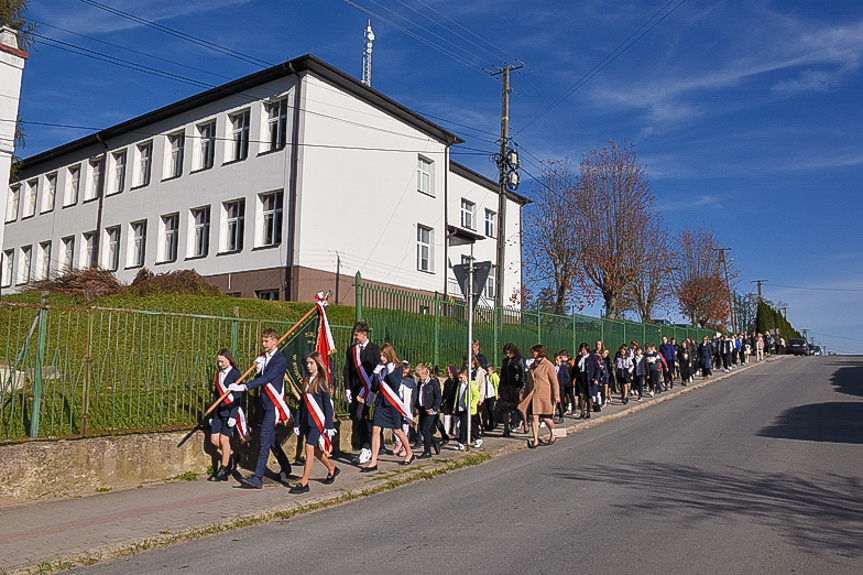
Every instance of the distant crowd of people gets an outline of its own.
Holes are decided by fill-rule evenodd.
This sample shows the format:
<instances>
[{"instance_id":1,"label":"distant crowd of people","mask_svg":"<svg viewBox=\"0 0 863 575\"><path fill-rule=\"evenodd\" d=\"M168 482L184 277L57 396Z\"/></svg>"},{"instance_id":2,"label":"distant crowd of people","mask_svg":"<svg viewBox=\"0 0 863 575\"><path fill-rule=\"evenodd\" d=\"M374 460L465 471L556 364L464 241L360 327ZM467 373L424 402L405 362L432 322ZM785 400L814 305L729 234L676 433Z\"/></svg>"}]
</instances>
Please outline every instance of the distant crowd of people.
<instances>
[{"instance_id":1,"label":"distant crowd of people","mask_svg":"<svg viewBox=\"0 0 863 575\"><path fill-rule=\"evenodd\" d=\"M484 434L498 430L504 438L526 433L528 448L556 443L555 426L568 415L586 419L614 402L643 401L645 394L653 397L673 388L676 381L685 386L699 376L707 380L716 369L730 370L753 361L760 361L785 347L782 339L760 333L706 336L699 343L688 337L681 343L663 336L660 344L649 342L642 346L634 340L613 352L600 341L580 344L574 356L564 349L551 354L543 345L532 346L525 358L514 343L505 343L500 370L491 365L475 339L461 366L450 365L439 378L434 366L400 360L392 343L379 346L370 340L368 323L357 322L352 329L353 344L346 351L343 378L352 426L352 447L359 452L352 462L364 473L378 470L380 453L384 453L383 430L392 430L393 444L387 452L400 458L403 466L441 454L441 447L454 441L456 450L482 447ZM331 381L321 355L317 351L304 360L307 376L299 393L299 412L292 416L284 400L285 359L277 347L275 330L262 333L263 355L259 358L257 378L245 384L237 384L240 374L229 350L220 350L214 393L219 404L210 423L213 446L222 452L222 458L210 481L225 481L235 468L229 442L235 428L248 435L239 405L239 393L260 387L262 422L259 456L254 474L240 480L244 487L260 488L270 452L277 456L283 481L291 474L291 465L275 438L275 424L294 420L294 431L305 444L303 476L290 492L306 492L315 457L328 469L324 483L333 483L340 471L329 458L336 431Z\"/></svg>"}]
</instances>

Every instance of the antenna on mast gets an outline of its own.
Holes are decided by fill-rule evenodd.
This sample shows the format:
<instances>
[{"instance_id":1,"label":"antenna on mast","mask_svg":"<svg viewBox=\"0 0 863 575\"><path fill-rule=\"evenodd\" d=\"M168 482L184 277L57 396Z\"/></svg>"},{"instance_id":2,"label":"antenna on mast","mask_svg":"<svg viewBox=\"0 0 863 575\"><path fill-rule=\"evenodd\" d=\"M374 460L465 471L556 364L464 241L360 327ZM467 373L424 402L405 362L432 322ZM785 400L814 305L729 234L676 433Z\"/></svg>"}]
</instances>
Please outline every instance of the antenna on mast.
<instances>
[{"instance_id":1,"label":"antenna on mast","mask_svg":"<svg viewBox=\"0 0 863 575\"><path fill-rule=\"evenodd\" d=\"M362 83L368 86L371 86L371 72L372 56L373 42L375 38L369 19L369 21L364 33L363 67L362 76Z\"/></svg>"}]
</instances>

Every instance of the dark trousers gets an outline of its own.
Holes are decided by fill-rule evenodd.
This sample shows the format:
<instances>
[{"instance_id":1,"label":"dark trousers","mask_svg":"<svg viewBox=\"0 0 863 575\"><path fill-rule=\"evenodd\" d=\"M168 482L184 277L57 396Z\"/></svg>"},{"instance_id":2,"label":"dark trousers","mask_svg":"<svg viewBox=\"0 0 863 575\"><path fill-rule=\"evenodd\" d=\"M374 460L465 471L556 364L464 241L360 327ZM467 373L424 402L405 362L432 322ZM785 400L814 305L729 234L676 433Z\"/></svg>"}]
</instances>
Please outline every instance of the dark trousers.
<instances>
[{"instance_id":1,"label":"dark trousers","mask_svg":"<svg viewBox=\"0 0 863 575\"><path fill-rule=\"evenodd\" d=\"M369 408L368 403L364 404L359 402L354 398L351 403L350 410L350 418L353 422L352 429L352 447L355 449L368 448L371 443L371 427L369 421Z\"/></svg>"},{"instance_id":2,"label":"dark trousers","mask_svg":"<svg viewBox=\"0 0 863 575\"><path fill-rule=\"evenodd\" d=\"M663 371L663 377L665 385L673 387L673 380L674 368L675 364L671 362L667 362L667 367Z\"/></svg>"},{"instance_id":3,"label":"dark trousers","mask_svg":"<svg viewBox=\"0 0 863 575\"><path fill-rule=\"evenodd\" d=\"M259 478L262 478L267 468L267 463L270 451L277 459L282 471L289 474L291 470L290 462L276 439L275 428L276 415L274 410L264 410L260 436L260 446L259 457L256 466L254 475Z\"/></svg>"},{"instance_id":4,"label":"dark trousers","mask_svg":"<svg viewBox=\"0 0 863 575\"><path fill-rule=\"evenodd\" d=\"M635 376L634 385L640 399L643 397L644 387L644 374L640 375L636 374Z\"/></svg>"},{"instance_id":5,"label":"dark trousers","mask_svg":"<svg viewBox=\"0 0 863 575\"><path fill-rule=\"evenodd\" d=\"M419 431L422 438L424 451L425 454L430 454L432 445L437 445L438 441L434 438L434 434L438 420L437 413L430 415L424 410L421 410L419 416Z\"/></svg>"},{"instance_id":6,"label":"dark trousers","mask_svg":"<svg viewBox=\"0 0 863 575\"><path fill-rule=\"evenodd\" d=\"M722 358L723 368L726 369L730 369L731 363L731 354L729 353L724 353L722 354Z\"/></svg>"},{"instance_id":7,"label":"dark trousers","mask_svg":"<svg viewBox=\"0 0 863 575\"><path fill-rule=\"evenodd\" d=\"M483 428L490 431L495 427L494 411L496 400L494 397L489 397L484 399L479 407L479 414L481 418Z\"/></svg>"},{"instance_id":8,"label":"dark trousers","mask_svg":"<svg viewBox=\"0 0 863 575\"><path fill-rule=\"evenodd\" d=\"M659 373L659 369L649 369L649 388L657 394L661 391L661 387Z\"/></svg>"},{"instance_id":9,"label":"dark trousers","mask_svg":"<svg viewBox=\"0 0 863 575\"><path fill-rule=\"evenodd\" d=\"M467 444L467 433L468 425L470 425L471 438L475 440L480 438L480 419L478 414L471 415L470 417L467 410L458 413L460 420L460 425L458 442L462 444Z\"/></svg>"}]
</instances>

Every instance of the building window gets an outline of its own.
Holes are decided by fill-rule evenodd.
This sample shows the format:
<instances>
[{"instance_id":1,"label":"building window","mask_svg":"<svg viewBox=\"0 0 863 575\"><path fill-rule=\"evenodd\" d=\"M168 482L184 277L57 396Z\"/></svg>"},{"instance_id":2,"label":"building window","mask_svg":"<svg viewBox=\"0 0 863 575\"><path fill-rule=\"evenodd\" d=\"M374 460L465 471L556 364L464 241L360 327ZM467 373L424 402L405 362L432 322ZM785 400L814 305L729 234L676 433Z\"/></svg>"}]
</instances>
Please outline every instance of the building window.
<instances>
[{"instance_id":1,"label":"building window","mask_svg":"<svg viewBox=\"0 0 863 575\"><path fill-rule=\"evenodd\" d=\"M3 258L2 265L2 273L0 273L0 287L9 287L12 285L14 258L14 250L4 250L2 257Z\"/></svg>"},{"instance_id":2,"label":"building window","mask_svg":"<svg viewBox=\"0 0 863 575\"><path fill-rule=\"evenodd\" d=\"M210 206L190 210L190 215L189 236L188 245L192 247L188 257L203 257L208 254L210 229Z\"/></svg>"},{"instance_id":3,"label":"building window","mask_svg":"<svg viewBox=\"0 0 863 575\"><path fill-rule=\"evenodd\" d=\"M228 252L239 251L243 249L245 207L245 202L243 199L223 204L225 219L223 250Z\"/></svg>"},{"instance_id":4,"label":"building window","mask_svg":"<svg viewBox=\"0 0 863 575\"><path fill-rule=\"evenodd\" d=\"M81 250L82 249L79 260L79 266L85 269L92 267L96 241L96 231L84 233L82 236L83 241Z\"/></svg>"},{"instance_id":5,"label":"building window","mask_svg":"<svg viewBox=\"0 0 863 575\"><path fill-rule=\"evenodd\" d=\"M129 249L127 251L127 267L141 267L144 265L146 249L147 221L144 220L130 223Z\"/></svg>"},{"instance_id":6,"label":"building window","mask_svg":"<svg viewBox=\"0 0 863 575\"><path fill-rule=\"evenodd\" d=\"M474 216L475 204L467 200L463 199L461 201L461 226L464 228L473 230L475 227Z\"/></svg>"},{"instance_id":7,"label":"building window","mask_svg":"<svg viewBox=\"0 0 863 575\"><path fill-rule=\"evenodd\" d=\"M19 256L18 273L16 284L24 284L29 283L31 274L31 268L32 246L25 246L20 248Z\"/></svg>"},{"instance_id":8,"label":"building window","mask_svg":"<svg viewBox=\"0 0 863 575\"><path fill-rule=\"evenodd\" d=\"M422 193L429 195L434 196L433 179L433 162L419 155L417 163L417 190Z\"/></svg>"},{"instance_id":9,"label":"building window","mask_svg":"<svg viewBox=\"0 0 863 575\"><path fill-rule=\"evenodd\" d=\"M60 269L63 273L73 270L74 262L75 236L69 236L61 239L62 247L60 263Z\"/></svg>"},{"instance_id":10,"label":"building window","mask_svg":"<svg viewBox=\"0 0 863 575\"><path fill-rule=\"evenodd\" d=\"M104 159L100 157L101 158L91 159L88 164L89 175L85 187L83 200L85 201L92 200L98 197L100 190L100 181L102 170L104 166Z\"/></svg>"},{"instance_id":11,"label":"building window","mask_svg":"<svg viewBox=\"0 0 863 575\"><path fill-rule=\"evenodd\" d=\"M270 246L280 244L282 240L283 212L283 192L260 194L261 224L259 239L259 245L264 246Z\"/></svg>"},{"instance_id":12,"label":"building window","mask_svg":"<svg viewBox=\"0 0 863 575\"><path fill-rule=\"evenodd\" d=\"M260 300L277 301L279 297L279 289L271 289L269 290L256 290L256 297Z\"/></svg>"},{"instance_id":13,"label":"building window","mask_svg":"<svg viewBox=\"0 0 863 575\"><path fill-rule=\"evenodd\" d=\"M231 128L231 148L229 161L236 161L245 160L248 155L250 125L250 111L246 110L229 117Z\"/></svg>"},{"instance_id":14,"label":"building window","mask_svg":"<svg viewBox=\"0 0 863 575\"><path fill-rule=\"evenodd\" d=\"M77 204L80 185L80 174L81 170L80 165L68 167L63 205L68 206Z\"/></svg>"},{"instance_id":15,"label":"building window","mask_svg":"<svg viewBox=\"0 0 863 575\"><path fill-rule=\"evenodd\" d=\"M149 185L151 177L153 142L145 142L147 143L139 144L136 148L137 160L135 168L134 186L139 187Z\"/></svg>"},{"instance_id":16,"label":"building window","mask_svg":"<svg viewBox=\"0 0 863 575\"><path fill-rule=\"evenodd\" d=\"M120 193L124 190L126 173L126 167L127 153L125 149L112 154L112 162L113 168L111 178L110 194Z\"/></svg>"},{"instance_id":17,"label":"building window","mask_svg":"<svg viewBox=\"0 0 863 575\"><path fill-rule=\"evenodd\" d=\"M19 185L12 186L10 185L5 218L6 223L17 219L21 186Z\"/></svg>"},{"instance_id":18,"label":"building window","mask_svg":"<svg viewBox=\"0 0 863 575\"><path fill-rule=\"evenodd\" d=\"M34 278L36 282L49 279L51 256L51 241L47 241L45 242L41 242L38 247L36 267Z\"/></svg>"},{"instance_id":19,"label":"building window","mask_svg":"<svg viewBox=\"0 0 863 575\"><path fill-rule=\"evenodd\" d=\"M214 161L215 147L216 125L215 120L204 124L196 126L199 142L196 160L196 170L202 170L212 168Z\"/></svg>"},{"instance_id":20,"label":"building window","mask_svg":"<svg viewBox=\"0 0 863 575\"><path fill-rule=\"evenodd\" d=\"M283 149L286 144L287 112L287 99L283 99L265 105L267 117L267 129L269 137L268 144L268 151Z\"/></svg>"},{"instance_id":21,"label":"building window","mask_svg":"<svg viewBox=\"0 0 863 575\"><path fill-rule=\"evenodd\" d=\"M52 211L54 208L56 192L57 178L57 173L47 174L45 178L45 185L42 197L42 204L40 210L41 213Z\"/></svg>"},{"instance_id":22,"label":"building window","mask_svg":"<svg viewBox=\"0 0 863 575\"><path fill-rule=\"evenodd\" d=\"M185 136L184 132L177 133L168 135L168 155L166 163L166 171L164 175L165 179L175 178L181 176L183 171Z\"/></svg>"},{"instance_id":23,"label":"building window","mask_svg":"<svg viewBox=\"0 0 863 575\"><path fill-rule=\"evenodd\" d=\"M27 218L35 215L38 193L38 179L28 181L25 185L25 191L23 209L22 218Z\"/></svg>"},{"instance_id":24,"label":"building window","mask_svg":"<svg viewBox=\"0 0 863 575\"><path fill-rule=\"evenodd\" d=\"M433 229L421 225L417 225L417 268L419 271L432 272L432 251Z\"/></svg>"},{"instance_id":25,"label":"building window","mask_svg":"<svg viewBox=\"0 0 863 575\"><path fill-rule=\"evenodd\" d=\"M485 295L486 299L491 300L495 297L495 270L496 266L492 265L487 278L485 288Z\"/></svg>"},{"instance_id":26,"label":"building window","mask_svg":"<svg viewBox=\"0 0 863 575\"><path fill-rule=\"evenodd\" d=\"M177 260L178 238L178 232L179 214L168 214L161 217L162 236L160 262L173 262Z\"/></svg>"},{"instance_id":27,"label":"building window","mask_svg":"<svg viewBox=\"0 0 863 575\"><path fill-rule=\"evenodd\" d=\"M485 235L490 238L495 238L496 218L497 214L493 211L486 209L485 212Z\"/></svg>"},{"instance_id":28,"label":"building window","mask_svg":"<svg viewBox=\"0 0 863 575\"><path fill-rule=\"evenodd\" d=\"M119 254L121 231L120 226L105 229L105 237L104 264L105 268L111 271L116 271L119 267Z\"/></svg>"}]
</instances>

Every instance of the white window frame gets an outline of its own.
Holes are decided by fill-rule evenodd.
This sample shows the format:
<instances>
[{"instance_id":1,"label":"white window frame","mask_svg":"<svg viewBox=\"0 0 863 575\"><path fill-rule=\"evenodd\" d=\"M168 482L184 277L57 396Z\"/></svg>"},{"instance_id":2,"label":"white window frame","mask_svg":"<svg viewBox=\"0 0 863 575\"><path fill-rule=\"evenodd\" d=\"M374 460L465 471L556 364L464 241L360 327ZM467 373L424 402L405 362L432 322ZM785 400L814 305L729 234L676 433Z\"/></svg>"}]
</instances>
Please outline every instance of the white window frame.
<instances>
[{"instance_id":1,"label":"white window frame","mask_svg":"<svg viewBox=\"0 0 863 575\"><path fill-rule=\"evenodd\" d=\"M104 238L104 250L102 250L103 260L102 264L104 268L110 271L116 271L119 269L120 255L121 225L109 227L105 229Z\"/></svg>"},{"instance_id":2,"label":"white window frame","mask_svg":"<svg viewBox=\"0 0 863 575\"><path fill-rule=\"evenodd\" d=\"M14 272L14 257L15 249L12 249L2 251L2 271L0 271L0 287L7 288L11 286L13 282Z\"/></svg>"},{"instance_id":3,"label":"white window frame","mask_svg":"<svg viewBox=\"0 0 863 575\"><path fill-rule=\"evenodd\" d=\"M426 195L433 197L435 196L434 181L434 163L435 162L419 154L417 162L417 191Z\"/></svg>"},{"instance_id":4,"label":"white window frame","mask_svg":"<svg viewBox=\"0 0 863 575\"><path fill-rule=\"evenodd\" d=\"M19 257L16 281L16 285L21 285L28 284L30 281L32 269L32 245L19 247Z\"/></svg>"},{"instance_id":5,"label":"white window frame","mask_svg":"<svg viewBox=\"0 0 863 575\"><path fill-rule=\"evenodd\" d=\"M111 153L111 174L109 190L107 195L118 194L123 192L125 188L126 171L127 163L127 152L125 148Z\"/></svg>"},{"instance_id":6,"label":"white window frame","mask_svg":"<svg viewBox=\"0 0 863 575\"><path fill-rule=\"evenodd\" d=\"M490 301L494 300L495 294L495 276L496 272L495 270L496 266L492 265L488 276L486 282L484 289L485 297Z\"/></svg>"},{"instance_id":7,"label":"white window frame","mask_svg":"<svg viewBox=\"0 0 863 575\"><path fill-rule=\"evenodd\" d=\"M38 179L32 179L24 183L24 194L21 219L29 218L34 216L36 212L36 208L38 197L38 193L39 183Z\"/></svg>"},{"instance_id":8,"label":"white window frame","mask_svg":"<svg viewBox=\"0 0 863 575\"><path fill-rule=\"evenodd\" d=\"M267 151L274 151L283 149L287 143L287 98L280 99L265 103L266 121Z\"/></svg>"},{"instance_id":9,"label":"white window frame","mask_svg":"<svg viewBox=\"0 0 863 575\"><path fill-rule=\"evenodd\" d=\"M150 184L152 173L153 147L153 140L141 143L136 146L135 150L134 183L133 188L137 188L146 186Z\"/></svg>"},{"instance_id":10,"label":"white window frame","mask_svg":"<svg viewBox=\"0 0 863 575\"><path fill-rule=\"evenodd\" d=\"M36 260L36 269L33 277L35 281L42 281L48 279L51 271L51 260L52 242L50 241L39 242Z\"/></svg>"},{"instance_id":11,"label":"white window frame","mask_svg":"<svg viewBox=\"0 0 863 575\"><path fill-rule=\"evenodd\" d=\"M245 222L245 198L228 201L222 204L222 213L221 217L222 231L220 235L220 251L227 253L241 252L244 248ZM234 205L238 206L237 215L231 216L231 209ZM232 246L232 240L236 241Z\"/></svg>"},{"instance_id":12,"label":"white window frame","mask_svg":"<svg viewBox=\"0 0 863 575\"><path fill-rule=\"evenodd\" d=\"M171 179L180 177L183 174L185 150L185 131L179 131L167 135L166 139L167 143L165 154L165 171L163 175L163 179Z\"/></svg>"},{"instance_id":13,"label":"white window frame","mask_svg":"<svg viewBox=\"0 0 863 575\"><path fill-rule=\"evenodd\" d=\"M283 211L284 199L284 195L282 191L262 193L258 195L257 216L257 220L259 223L256 235L256 247L267 247L280 245L283 237L282 231L284 223ZM271 201L272 205L266 205Z\"/></svg>"},{"instance_id":14,"label":"white window frame","mask_svg":"<svg viewBox=\"0 0 863 575\"><path fill-rule=\"evenodd\" d=\"M230 145L226 151L228 155L227 162L235 162L244 160L248 157L250 140L250 132L251 112L249 108L229 115L230 141Z\"/></svg>"},{"instance_id":15,"label":"white window frame","mask_svg":"<svg viewBox=\"0 0 863 575\"><path fill-rule=\"evenodd\" d=\"M211 224L211 206L208 205L195 208L189 210L189 215L187 241L187 258L198 258L207 256L209 251Z\"/></svg>"},{"instance_id":16,"label":"white window frame","mask_svg":"<svg viewBox=\"0 0 863 575\"><path fill-rule=\"evenodd\" d=\"M93 253L95 249L96 233L95 231L91 231L82 233L82 239L79 257L79 267L82 269L87 269L92 267L93 257Z\"/></svg>"},{"instance_id":17,"label":"white window frame","mask_svg":"<svg viewBox=\"0 0 863 575\"><path fill-rule=\"evenodd\" d=\"M174 213L162 215L159 222L159 236L160 238L158 259L157 263L171 263L177 261L179 246L179 213Z\"/></svg>"},{"instance_id":18,"label":"white window frame","mask_svg":"<svg viewBox=\"0 0 863 575\"><path fill-rule=\"evenodd\" d=\"M497 218L497 213L492 210L485 208L485 235L490 238L496 238Z\"/></svg>"},{"instance_id":19,"label":"white window frame","mask_svg":"<svg viewBox=\"0 0 863 575\"><path fill-rule=\"evenodd\" d=\"M45 184L42 196L42 200L40 209L40 213L46 213L54 210L55 204L57 181L57 173L53 172L45 176Z\"/></svg>"},{"instance_id":20,"label":"white window frame","mask_svg":"<svg viewBox=\"0 0 863 575\"><path fill-rule=\"evenodd\" d=\"M68 166L66 173L66 179L64 191L64 197L63 206L65 207L77 204L80 189L81 163L73 166Z\"/></svg>"},{"instance_id":21,"label":"white window frame","mask_svg":"<svg viewBox=\"0 0 863 575\"><path fill-rule=\"evenodd\" d=\"M196 125L196 134L198 141L195 154L195 171L207 170L213 168L215 157L216 131L216 120L214 119L209 121Z\"/></svg>"},{"instance_id":22,"label":"white window frame","mask_svg":"<svg viewBox=\"0 0 863 575\"><path fill-rule=\"evenodd\" d=\"M7 202L5 218L5 222L14 222L18 217L19 205L22 186L21 184L10 185Z\"/></svg>"},{"instance_id":23,"label":"white window frame","mask_svg":"<svg viewBox=\"0 0 863 575\"><path fill-rule=\"evenodd\" d=\"M461 227L471 230L475 230L475 212L476 204L462 197L461 202Z\"/></svg>"},{"instance_id":24,"label":"white window frame","mask_svg":"<svg viewBox=\"0 0 863 575\"><path fill-rule=\"evenodd\" d=\"M148 223L146 219L132 222L129 225L129 233L127 237L127 249L126 268L138 268L143 267L146 261L146 251L147 231Z\"/></svg>"},{"instance_id":25,"label":"white window frame","mask_svg":"<svg viewBox=\"0 0 863 575\"><path fill-rule=\"evenodd\" d=\"M97 158L93 158L88 161L88 176L85 185L83 200L84 202L91 201L98 198L99 194L99 181L102 170L104 170L104 157L102 156Z\"/></svg>"},{"instance_id":26,"label":"white window frame","mask_svg":"<svg viewBox=\"0 0 863 575\"><path fill-rule=\"evenodd\" d=\"M417 270L423 272L434 273L434 229L430 227L421 224L417 224Z\"/></svg>"},{"instance_id":27,"label":"white window frame","mask_svg":"<svg viewBox=\"0 0 863 575\"><path fill-rule=\"evenodd\" d=\"M255 290L256 298L260 300L273 301L279 301L279 289L266 289L264 290Z\"/></svg>"},{"instance_id":28,"label":"white window frame","mask_svg":"<svg viewBox=\"0 0 863 575\"><path fill-rule=\"evenodd\" d=\"M61 248L62 246L61 258L58 264L58 270L62 273L68 272L74 270L75 242L75 237L73 234L72 236L68 236L61 239Z\"/></svg>"}]
</instances>

